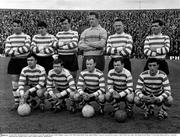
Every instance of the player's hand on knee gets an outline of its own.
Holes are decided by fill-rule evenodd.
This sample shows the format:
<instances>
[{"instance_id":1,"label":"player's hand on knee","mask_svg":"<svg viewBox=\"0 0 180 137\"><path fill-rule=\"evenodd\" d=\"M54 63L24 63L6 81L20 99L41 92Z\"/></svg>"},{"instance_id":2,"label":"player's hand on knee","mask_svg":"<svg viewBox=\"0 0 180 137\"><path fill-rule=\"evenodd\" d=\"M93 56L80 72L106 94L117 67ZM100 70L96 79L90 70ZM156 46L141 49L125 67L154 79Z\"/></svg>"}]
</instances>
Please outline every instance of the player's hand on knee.
<instances>
[{"instance_id":1,"label":"player's hand on knee","mask_svg":"<svg viewBox=\"0 0 180 137\"><path fill-rule=\"evenodd\" d=\"M118 99L122 98L121 97L120 94L116 91L114 91L113 94L113 98Z\"/></svg>"},{"instance_id":2,"label":"player's hand on knee","mask_svg":"<svg viewBox=\"0 0 180 137\"><path fill-rule=\"evenodd\" d=\"M28 90L24 93L23 97L26 101L29 96L30 92L29 90Z\"/></svg>"},{"instance_id":3,"label":"player's hand on knee","mask_svg":"<svg viewBox=\"0 0 180 137\"><path fill-rule=\"evenodd\" d=\"M62 97L61 93L55 93L57 94L53 94L57 97L55 98L60 98L58 99L62 98Z\"/></svg>"},{"instance_id":4,"label":"player's hand on knee","mask_svg":"<svg viewBox=\"0 0 180 137\"><path fill-rule=\"evenodd\" d=\"M112 98L112 93L111 92L107 92L105 95L105 99L108 101L110 101Z\"/></svg>"},{"instance_id":5,"label":"player's hand on knee","mask_svg":"<svg viewBox=\"0 0 180 137\"><path fill-rule=\"evenodd\" d=\"M83 96L83 97L85 101L89 101L90 99L90 95L88 93L84 93Z\"/></svg>"}]
</instances>

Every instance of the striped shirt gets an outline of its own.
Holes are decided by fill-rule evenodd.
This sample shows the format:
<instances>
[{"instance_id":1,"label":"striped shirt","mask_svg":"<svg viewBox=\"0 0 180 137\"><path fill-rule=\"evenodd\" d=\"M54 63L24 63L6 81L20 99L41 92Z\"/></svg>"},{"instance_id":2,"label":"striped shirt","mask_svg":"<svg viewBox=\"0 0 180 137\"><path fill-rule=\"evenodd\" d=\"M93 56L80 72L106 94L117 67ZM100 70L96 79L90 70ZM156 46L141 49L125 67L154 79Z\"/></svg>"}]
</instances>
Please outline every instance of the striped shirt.
<instances>
[{"instance_id":1,"label":"striped shirt","mask_svg":"<svg viewBox=\"0 0 180 137\"><path fill-rule=\"evenodd\" d=\"M87 71L89 70L85 70L80 73L77 85L78 92L81 94L85 93L84 92L84 90L83 92L84 88L86 88L92 92L95 96L97 96L103 93L105 93L105 81L104 77L103 72L99 71L101 70L96 69L92 72Z\"/></svg>"},{"instance_id":2,"label":"striped shirt","mask_svg":"<svg viewBox=\"0 0 180 137\"><path fill-rule=\"evenodd\" d=\"M115 58L116 57L120 57L129 56L131 54L133 46L132 47L133 39L132 41L132 36L123 32L122 34L117 34L111 35L108 37L107 44L106 53L110 55Z\"/></svg>"},{"instance_id":3,"label":"striped shirt","mask_svg":"<svg viewBox=\"0 0 180 137\"><path fill-rule=\"evenodd\" d=\"M107 85L108 91L112 93L114 90L118 92L118 93L125 92L123 93L127 95L133 92L133 84L132 77L131 73L126 69L124 67L121 73L117 73L115 70L115 69L110 70L108 73Z\"/></svg>"},{"instance_id":4,"label":"striped shirt","mask_svg":"<svg viewBox=\"0 0 180 137\"><path fill-rule=\"evenodd\" d=\"M20 33L22 34L14 34L8 37L7 38L5 42L5 54L8 56L21 57L25 57L27 56L29 52L31 39L30 36L24 33Z\"/></svg>"},{"instance_id":5,"label":"striped shirt","mask_svg":"<svg viewBox=\"0 0 180 137\"><path fill-rule=\"evenodd\" d=\"M40 34L36 34L38 35L33 36L31 46L31 50L38 56L49 56L53 54L54 53L53 44L56 39L55 36L50 34L46 33L47 34L43 36Z\"/></svg>"},{"instance_id":6,"label":"striped shirt","mask_svg":"<svg viewBox=\"0 0 180 137\"><path fill-rule=\"evenodd\" d=\"M58 49L58 54L63 55L72 55L78 51L78 45L77 47L78 41L78 33L79 32L70 30L68 31L62 31L57 33L56 36L56 37L58 41L56 41L53 45L54 47ZM67 42L67 44L65 44L62 42Z\"/></svg>"},{"instance_id":7,"label":"striped shirt","mask_svg":"<svg viewBox=\"0 0 180 137\"><path fill-rule=\"evenodd\" d=\"M74 92L76 89L75 83L73 78L69 71L67 69L63 68L62 67L62 72L59 74L58 74L53 70L55 69L50 70L48 74L47 81L47 85L46 85L48 93L52 94L53 92L53 88L56 88L60 90L61 91L63 91L67 93L65 94L72 92Z\"/></svg>"},{"instance_id":8,"label":"striped shirt","mask_svg":"<svg viewBox=\"0 0 180 137\"><path fill-rule=\"evenodd\" d=\"M32 69L28 66L22 69L20 76L18 86L19 84L19 89L20 93L22 91L24 91L25 86L29 86L32 87L28 90L31 92L34 92L44 87L45 84L46 74L44 67L41 66L37 64L36 65L34 69Z\"/></svg>"},{"instance_id":9,"label":"striped shirt","mask_svg":"<svg viewBox=\"0 0 180 137\"><path fill-rule=\"evenodd\" d=\"M167 75L162 71L158 70L157 74L155 76L151 76L149 70L145 71L141 73L137 82L136 91L135 90L136 95L140 97L141 98L144 94L146 95L150 95L159 96L159 97L162 101L163 99L169 97L171 94L171 89Z\"/></svg>"},{"instance_id":10,"label":"striped shirt","mask_svg":"<svg viewBox=\"0 0 180 137\"><path fill-rule=\"evenodd\" d=\"M83 33L82 33L80 38L79 45L78 45L80 49L84 51L83 52L84 55L103 55L103 53L104 51L107 38L107 31L99 25L96 27L91 27L83 31ZM87 43L90 42L97 47L91 47L86 44L87 41ZM86 50L83 50L83 46L84 47L88 47L90 49ZM82 49L81 48L82 46Z\"/></svg>"},{"instance_id":11,"label":"striped shirt","mask_svg":"<svg viewBox=\"0 0 180 137\"><path fill-rule=\"evenodd\" d=\"M144 47L144 54L148 56L149 57L153 57L157 58L164 59L166 55L169 51L170 47L170 40L169 36L164 35L160 34L161 35L155 35L147 36L145 40ZM153 50L152 52L151 47L156 49L154 52Z\"/></svg>"}]
</instances>

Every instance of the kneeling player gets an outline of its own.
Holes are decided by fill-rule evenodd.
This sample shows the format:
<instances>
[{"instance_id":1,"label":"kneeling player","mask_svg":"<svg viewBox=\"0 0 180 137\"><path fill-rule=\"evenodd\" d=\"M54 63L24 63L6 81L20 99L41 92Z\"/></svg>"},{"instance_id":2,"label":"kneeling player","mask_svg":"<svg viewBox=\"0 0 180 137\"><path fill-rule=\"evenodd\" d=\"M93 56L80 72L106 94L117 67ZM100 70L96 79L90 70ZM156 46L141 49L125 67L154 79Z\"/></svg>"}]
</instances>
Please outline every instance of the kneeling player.
<instances>
[{"instance_id":1,"label":"kneeling player","mask_svg":"<svg viewBox=\"0 0 180 137\"><path fill-rule=\"evenodd\" d=\"M28 66L22 69L19 80L19 87L17 91L18 91L21 97L21 101L29 103L32 108L39 106L37 105L38 101L37 100L39 100L39 105L42 110L44 109L44 105L43 103L45 87L45 81L46 73L44 67L41 66L37 64L37 57L35 54L31 53L27 56L27 60ZM36 102L31 98L35 98L33 97L37 97L37 98Z\"/></svg>"},{"instance_id":2,"label":"kneeling player","mask_svg":"<svg viewBox=\"0 0 180 137\"><path fill-rule=\"evenodd\" d=\"M120 109L120 104L119 106L120 101L124 101L125 103L125 107L128 117L132 117L133 113L133 101L134 97L133 86L132 76L130 72L126 69L124 67L124 59L119 57L117 58L115 58L113 63L114 65L114 69L112 69L108 72L108 76L107 85L108 91L106 94L106 98L107 102L110 102L114 108L114 111L111 112L111 115L114 116L114 113L118 110Z\"/></svg>"},{"instance_id":3,"label":"kneeling player","mask_svg":"<svg viewBox=\"0 0 180 137\"><path fill-rule=\"evenodd\" d=\"M75 104L72 98L73 97L76 90L76 88L74 80L72 76L69 71L62 66L63 63L61 59L55 59L53 63L53 69L49 71L47 81L47 92L51 97L53 102L54 102L53 106L54 110L54 112L58 112L62 110L67 108L65 99L68 98L71 100L71 104L70 109L72 111L74 111L75 107Z\"/></svg>"},{"instance_id":4,"label":"kneeling player","mask_svg":"<svg viewBox=\"0 0 180 137\"><path fill-rule=\"evenodd\" d=\"M171 95L171 89L167 75L162 71L160 70L158 70L159 64L158 65L158 60L154 58L151 58L147 60L149 70L142 72L139 77L135 92L136 94L136 96L134 100L137 106L138 106L143 109L144 109L144 118L148 120L149 116L154 114L153 107L154 109L154 105L160 106L160 108L158 114L158 118L161 120L167 118L168 114L167 113L168 108L172 105L173 99Z\"/></svg>"},{"instance_id":5,"label":"kneeling player","mask_svg":"<svg viewBox=\"0 0 180 137\"><path fill-rule=\"evenodd\" d=\"M103 73L99 70L95 68L96 64L95 60L92 58L87 58L86 63L86 69L80 73L78 80L77 87L79 96L75 96L78 97L74 100L78 100L83 102L81 104L85 105L87 103L91 103L89 102L95 101L100 105L100 109L99 110L100 114L104 114L104 109L105 97L104 92L105 94L105 81Z\"/></svg>"}]
</instances>

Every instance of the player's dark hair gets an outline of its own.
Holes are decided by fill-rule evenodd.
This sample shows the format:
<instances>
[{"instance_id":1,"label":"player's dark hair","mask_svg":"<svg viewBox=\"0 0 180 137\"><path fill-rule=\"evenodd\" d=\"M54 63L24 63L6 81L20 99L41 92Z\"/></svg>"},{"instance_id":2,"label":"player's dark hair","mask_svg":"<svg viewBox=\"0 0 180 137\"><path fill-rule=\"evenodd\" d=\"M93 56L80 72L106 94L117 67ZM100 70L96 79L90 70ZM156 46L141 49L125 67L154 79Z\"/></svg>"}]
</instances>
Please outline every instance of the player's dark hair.
<instances>
[{"instance_id":1,"label":"player's dark hair","mask_svg":"<svg viewBox=\"0 0 180 137\"><path fill-rule=\"evenodd\" d=\"M147 64L157 62L155 63L159 64L159 60L156 58L150 58L147 60Z\"/></svg>"},{"instance_id":2,"label":"player's dark hair","mask_svg":"<svg viewBox=\"0 0 180 137\"><path fill-rule=\"evenodd\" d=\"M114 59L113 62L117 62L120 61L122 65L123 63L124 65L124 58L120 57L118 57Z\"/></svg>"},{"instance_id":3,"label":"player's dark hair","mask_svg":"<svg viewBox=\"0 0 180 137\"><path fill-rule=\"evenodd\" d=\"M85 59L87 60L85 61L89 60L88 61L92 59L94 62L95 64L96 62L96 61L93 57L89 57Z\"/></svg>"},{"instance_id":4,"label":"player's dark hair","mask_svg":"<svg viewBox=\"0 0 180 137\"><path fill-rule=\"evenodd\" d=\"M62 59L58 58L54 60L53 63L54 64L61 64L62 66L63 62Z\"/></svg>"},{"instance_id":5,"label":"player's dark hair","mask_svg":"<svg viewBox=\"0 0 180 137\"><path fill-rule=\"evenodd\" d=\"M90 15L95 15L96 18L99 19L99 14L97 12L93 12L93 11L88 14Z\"/></svg>"},{"instance_id":6,"label":"player's dark hair","mask_svg":"<svg viewBox=\"0 0 180 137\"><path fill-rule=\"evenodd\" d=\"M119 22L119 21L123 23L123 20L117 17L114 19L114 22Z\"/></svg>"},{"instance_id":7,"label":"player's dark hair","mask_svg":"<svg viewBox=\"0 0 180 137\"><path fill-rule=\"evenodd\" d=\"M68 20L68 23L71 23L71 19L69 17L65 16L62 18L61 18L60 22L65 22L63 21Z\"/></svg>"},{"instance_id":8,"label":"player's dark hair","mask_svg":"<svg viewBox=\"0 0 180 137\"><path fill-rule=\"evenodd\" d=\"M16 23L21 25L22 27L23 24L21 20L16 19L12 21L14 22L12 23Z\"/></svg>"},{"instance_id":9,"label":"player's dark hair","mask_svg":"<svg viewBox=\"0 0 180 137\"><path fill-rule=\"evenodd\" d=\"M43 21L39 21L37 25L38 27L42 27L47 28L47 24Z\"/></svg>"},{"instance_id":10,"label":"player's dark hair","mask_svg":"<svg viewBox=\"0 0 180 137\"><path fill-rule=\"evenodd\" d=\"M37 59L37 55L34 53L32 52L28 54L27 57L27 58L34 57L36 61Z\"/></svg>"},{"instance_id":11,"label":"player's dark hair","mask_svg":"<svg viewBox=\"0 0 180 137\"><path fill-rule=\"evenodd\" d=\"M161 26L165 25L163 24L165 23L161 20L155 20L151 23L157 23Z\"/></svg>"}]
</instances>

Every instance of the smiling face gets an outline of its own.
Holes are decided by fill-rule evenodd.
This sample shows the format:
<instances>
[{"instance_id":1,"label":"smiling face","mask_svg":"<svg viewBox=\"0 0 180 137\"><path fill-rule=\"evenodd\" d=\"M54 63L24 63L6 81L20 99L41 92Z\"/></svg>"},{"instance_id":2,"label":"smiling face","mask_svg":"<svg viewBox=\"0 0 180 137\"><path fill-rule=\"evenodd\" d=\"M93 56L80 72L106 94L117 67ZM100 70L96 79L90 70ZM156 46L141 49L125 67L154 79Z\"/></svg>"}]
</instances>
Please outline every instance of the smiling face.
<instances>
[{"instance_id":1,"label":"smiling face","mask_svg":"<svg viewBox=\"0 0 180 137\"><path fill-rule=\"evenodd\" d=\"M116 33L120 34L124 32L124 26L122 22L120 21L115 21L114 25L113 25L116 32Z\"/></svg>"},{"instance_id":2,"label":"smiling face","mask_svg":"<svg viewBox=\"0 0 180 137\"><path fill-rule=\"evenodd\" d=\"M90 60L86 60L86 67L89 72L93 72L95 68L96 64L93 59L88 59Z\"/></svg>"}]
</instances>

